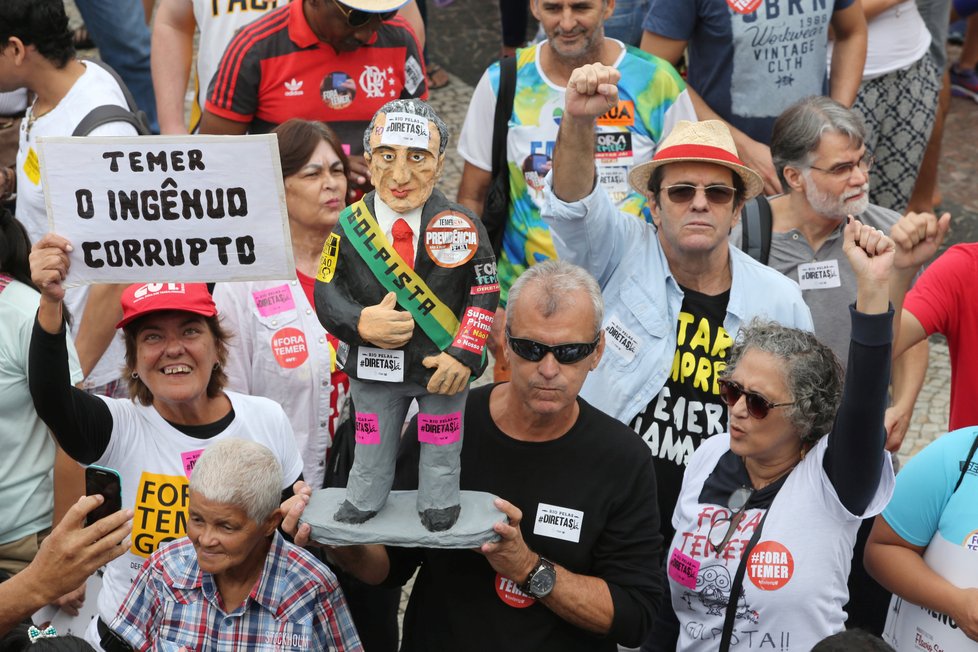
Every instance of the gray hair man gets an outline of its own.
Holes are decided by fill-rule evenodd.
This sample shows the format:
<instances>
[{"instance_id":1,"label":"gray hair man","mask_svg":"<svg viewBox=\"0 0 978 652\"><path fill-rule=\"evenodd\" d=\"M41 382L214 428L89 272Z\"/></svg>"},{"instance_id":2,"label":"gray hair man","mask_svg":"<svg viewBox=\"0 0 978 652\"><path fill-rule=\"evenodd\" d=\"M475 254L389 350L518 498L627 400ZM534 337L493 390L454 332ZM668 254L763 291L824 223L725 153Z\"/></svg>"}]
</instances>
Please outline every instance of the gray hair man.
<instances>
[{"instance_id":1,"label":"gray hair man","mask_svg":"<svg viewBox=\"0 0 978 652\"><path fill-rule=\"evenodd\" d=\"M654 471L644 443L629 429L579 398L578 393L587 376L597 367L605 348L602 299L597 283L584 269L556 259L530 268L512 287L504 353L512 367L512 381L471 390L465 408L465 444L461 452L461 488L486 491L502 497L495 504L509 519L493 526L500 540L481 546L481 558L470 551L362 546L334 549L336 558L364 581L403 584L418 571L404 621L403 649L532 652L615 651L617 642L638 646L651 626L663 581L659 563L661 543ZM400 456L403 488L415 487L419 441L405 436ZM300 488L284 527L292 531L308 490ZM310 531L303 524L295 539L301 543Z\"/></svg>"},{"instance_id":2,"label":"gray hair man","mask_svg":"<svg viewBox=\"0 0 978 652\"><path fill-rule=\"evenodd\" d=\"M937 221L933 215L909 213L903 217L894 211L869 203L870 173L875 159L865 146L866 129L859 115L828 97L810 96L791 105L775 121L770 151L785 192L769 200L761 196L745 207L741 224L734 228L730 239L764 263L799 283L805 301L811 310L816 334L846 364L849 347L849 329L844 326L846 310L856 297L856 278L842 250L844 226L849 215L888 234L901 219L908 230ZM893 399L885 420L888 433L887 449L897 451L902 443L926 369L928 353L926 341L896 360L893 370ZM913 254L897 242L895 268L899 270L913 263ZM766 213L770 214L770 222L759 218Z\"/></svg>"},{"instance_id":3,"label":"gray hair man","mask_svg":"<svg viewBox=\"0 0 978 652\"><path fill-rule=\"evenodd\" d=\"M343 595L332 572L308 552L288 542L279 534L282 469L271 450L258 443L229 437L208 446L190 471L187 537L162 546L144 564L111 627L115 635L137 650L155 647L157 641L179 641L189 649L205 649L220 641L234 649L255 649L267 643L268 636L280 637L297 649L363 650ZM234 614L234 633L228 632L227 614ZM182 609L186 604L203 604L204 608Z\"/></svg>"}]
</instances>

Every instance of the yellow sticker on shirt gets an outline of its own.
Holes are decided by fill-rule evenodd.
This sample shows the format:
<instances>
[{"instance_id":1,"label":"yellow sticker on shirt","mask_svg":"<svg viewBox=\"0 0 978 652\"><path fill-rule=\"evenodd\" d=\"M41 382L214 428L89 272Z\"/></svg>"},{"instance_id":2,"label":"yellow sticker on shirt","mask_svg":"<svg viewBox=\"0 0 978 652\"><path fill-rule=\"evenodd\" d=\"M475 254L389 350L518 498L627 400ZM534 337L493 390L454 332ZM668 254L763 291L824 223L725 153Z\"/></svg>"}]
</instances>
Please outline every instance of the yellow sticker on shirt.
<instances>
[{"instance_id":1,"label":"yellow sticker on shirt","mask_svg":"<svg viewBox=\"0 0 978 652\"><path fill-rule=\"evenodd\" d=\"M321 256L319 268L316 277L318 281L325 283L331 282L335 272L338 254L340 238L338 234L330 234L325 243Z\"/></svg>"},{"instance_id":2,"label":"yellow sticker on shirt","mask_svg":"<svg viewBox=\"0 0 978 652\"><path fill-rule=\"evenodd\" d=\"M186 534L187 514L189 495L189 482L187 476L175 476L143 472L138 483L134 513L130 552L143 557L148 557L163 543L182 537Z\"/></svg>"},{"instance_id":3,"label":"yellow sticker on shirt","mask_svg":"<svg viewBox=\"0 0 978 652\"><path fill-rule=\"evenodd\" d=\"M23 166L23 169L28 179L35 185L39 185L41 176L40 175L39 159L36 152L33 147L30 147Z\"/></svg>"}]
</instances>

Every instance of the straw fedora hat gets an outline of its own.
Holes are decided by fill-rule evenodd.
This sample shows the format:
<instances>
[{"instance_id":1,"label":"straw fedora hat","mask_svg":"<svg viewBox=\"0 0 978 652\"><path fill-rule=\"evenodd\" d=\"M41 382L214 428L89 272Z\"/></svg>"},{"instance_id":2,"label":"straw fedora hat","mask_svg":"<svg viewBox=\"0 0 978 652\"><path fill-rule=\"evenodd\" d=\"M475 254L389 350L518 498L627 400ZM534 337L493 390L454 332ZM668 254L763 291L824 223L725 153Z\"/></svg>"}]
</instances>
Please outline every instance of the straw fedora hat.
<instances>
[{"instance_id":1,"label":"straw fedora hat","mask_svg":"<svg viewBox=\"0 0 978 652\"><path fill-rule=\"evenodd\" d=\"M339 0L340 3L348 7L368 12L379 13L396 10L400 8L408 2L408 0Z\"/></svg>"},{"instance_id":2,"label":"straw fedora hat","mask_svg":"<svg viewBox=\"0 0 978 652\"><path fill-rule=\"evenodd\" d=\"M648 181L654 169L662 165L678 162L700 162L711 163L727 167L734 171L743 181L746 191L744 199L749 199L763 192L763 182L760 176L746 165L739 157L731 134L726 124L718 120L710 120L695 122L681 120L662 142L651 160L633 167L629 174L629 182L633 189L644 195L648 192Z\"/></svg>"}]
</instances>

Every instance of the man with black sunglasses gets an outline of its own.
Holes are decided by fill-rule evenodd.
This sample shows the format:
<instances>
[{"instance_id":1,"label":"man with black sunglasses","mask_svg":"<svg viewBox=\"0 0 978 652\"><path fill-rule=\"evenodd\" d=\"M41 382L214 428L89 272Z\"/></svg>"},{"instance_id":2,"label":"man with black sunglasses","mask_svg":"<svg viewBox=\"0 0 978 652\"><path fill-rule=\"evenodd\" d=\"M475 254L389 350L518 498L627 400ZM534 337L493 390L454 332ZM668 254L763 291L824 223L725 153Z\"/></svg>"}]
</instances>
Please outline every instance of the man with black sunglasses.
<instances>
[{"instance_id":1,"label":"man with black sunglasses","mask_svg":"<svg viewBox=\"0 0 978 652\"><path fill-rule=\"evenodd\" d=\"M362 133L375 113L389 100L428 97L419 43L407 22L396 14L409 0L292 0L241 29L228 46L210 83L199 133L222 134L265 133L291 117L327 122L349 149L352 184L369 191L369 176L363 156Z\"/></svg>"},{"instance_id":2,"label":"man with black sunglasses","mask_svg":"<svg viewBox=\"0 0 978 652\"><path fill-rule=\"evenodd\" d=\"M495 504L509 519L493 526L500 539L476 551L372 546L338 548L332 552L342 565L367 582L402 585L418 571L405 616L401 650L431 652L464 650L468 652L615 652L617 643L638 645L651 627L664 582L658 560L661 552L654 469L646 446L633 431L577 397L581 386L602 358L606 337L601 329L603 304L599 286L585 270L556 259L533 267L521 276L510 290L504 354L512 367L512 381L471 390L465 408L465 443L461 453L461 487L502 496ZM399 488L417 487L418 437L405 436L398 459ZM302 508L294 505L284 525L291 532ZM307 524L298 530L295 541L302 543L310 532Z\"/></svg>"}]
</instances>

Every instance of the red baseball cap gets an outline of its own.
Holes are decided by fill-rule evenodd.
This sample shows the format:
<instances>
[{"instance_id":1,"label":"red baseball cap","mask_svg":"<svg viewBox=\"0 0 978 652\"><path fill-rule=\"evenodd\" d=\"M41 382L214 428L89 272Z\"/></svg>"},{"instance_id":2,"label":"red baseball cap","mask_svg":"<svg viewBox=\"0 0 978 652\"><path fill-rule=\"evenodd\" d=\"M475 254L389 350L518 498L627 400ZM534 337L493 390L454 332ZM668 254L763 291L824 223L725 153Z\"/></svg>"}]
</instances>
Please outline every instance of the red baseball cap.
<instances>
[{"instance_id":1,"label":"red baseball cap","mask_svg":"<svg viewBox=\"0 0 978 652\"><path fill-rule=\"evenodd\" d=\"M120 329L138 317L154 312L171 310L186 311L208 317L217 315L217 309L205 283L149 283L129 285L123 293L121 299L123 318L115 327Z\"/></svg>"}]
</instances>

